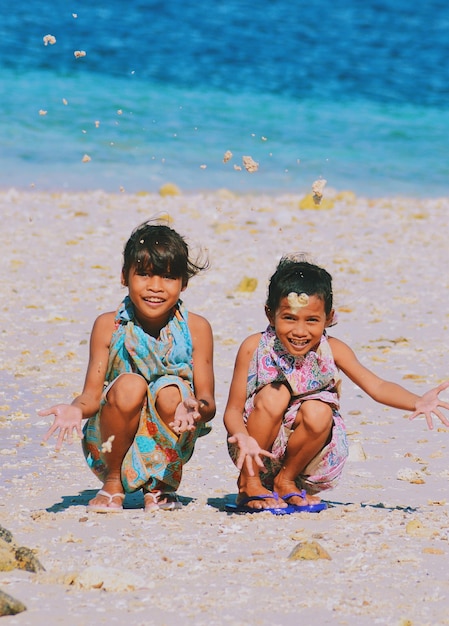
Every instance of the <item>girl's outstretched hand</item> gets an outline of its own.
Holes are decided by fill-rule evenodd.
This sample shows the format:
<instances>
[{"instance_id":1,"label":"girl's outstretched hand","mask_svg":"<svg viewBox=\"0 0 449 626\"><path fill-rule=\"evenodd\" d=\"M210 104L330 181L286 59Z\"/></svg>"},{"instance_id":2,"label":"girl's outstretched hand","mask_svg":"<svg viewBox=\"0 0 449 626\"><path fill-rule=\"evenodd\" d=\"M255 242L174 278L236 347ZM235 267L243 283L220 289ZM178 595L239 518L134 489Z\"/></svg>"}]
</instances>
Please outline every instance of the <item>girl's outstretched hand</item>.
<instances>
[{"instance_id":1,"label":"girl's outstretched hand","mask_svg":"<svg viewBox=\"0 0 449 626\"><path fill-rule=\"evenodd\" d=\"M45 442L59 429L55 450L60 450L65 439L69 444L73 443L74 433L76 432L79 438L83 439L83 433L81 428L82 418L82 412L80 408L69 404L60 404L49 408L38 411L38 415L43 416L54 415L55 417L52 425L44 436L43 441Z\"/></svg>"},{"instance_id":2,"label":"girl's outstretched hand","mask_svg":"<svg viewBox=\"0 0 449 626\"><path fill-rule=\"evenodd\" d=\"M440 410L439 407L449 410L449 403L440 400L438 396L440 392L441 392L449 387L449 380L445 382L427 392L417 400L415 407L415 411L410 415L409 419L411 420L421 414L424 414L427 422L428 428L433 430L433 415L436 415L444 425L449 427L449 421Z\"/></svg>"},{"instance_id":3,"label":"girl's outstretched hand","mask_svg":"<svg viewBox=\"0 0 449 626\"><path fill-rule=\"evenodd\" d=\"M201 416L198 410L199 404L195 397L188 397L181 402L177 407L175 412L174 419L169 425L176 434L179 435L187 431L192 431L196 428L196 423Z\"/></svg>"},{"instance_id":4,"label":"girl's outstretched hand","mask_svg":"<svg viewBox=\"0 0 449 626\"><path fill-rule=\"evenodd\" d=\"M238 433L228 438L228 442L231 443L237 444L239 449L239 453L236 464L236 466L240 471L242 468L245 462L250 476L254 476L255 474L253 466L253 460L262 470L265 467L261 458L263 456L275 458L271 452L261 449L255 438L243 433Z\"/></svg>"}]
</instances>

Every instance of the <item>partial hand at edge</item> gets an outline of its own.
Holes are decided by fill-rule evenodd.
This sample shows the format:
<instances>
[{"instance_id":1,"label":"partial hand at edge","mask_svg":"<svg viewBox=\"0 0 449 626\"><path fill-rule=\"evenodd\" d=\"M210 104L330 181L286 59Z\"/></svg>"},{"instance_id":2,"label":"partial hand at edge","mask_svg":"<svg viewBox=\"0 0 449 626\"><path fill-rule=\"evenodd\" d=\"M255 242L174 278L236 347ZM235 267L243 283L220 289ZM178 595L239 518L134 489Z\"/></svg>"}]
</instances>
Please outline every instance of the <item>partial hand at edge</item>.
<instances>
[{"instance_id":1,"label":"partial hand at edge","mask_svg":"<svg viewBox=\"0 0 449 626\"><path fill-rule=\"evenodd\" d=\"M443 391L449 387L449 380L448 380L427 392L416 401L415 410L409 417L410 421L419 415L424 414L429 429L432 430L434 426L433 423L433 419L432 415L436 415L444 425L449 427L449 421L439 409L439 407L449 410L449 403L439 400L439 393Z\"/></svg>"}]
</instances>

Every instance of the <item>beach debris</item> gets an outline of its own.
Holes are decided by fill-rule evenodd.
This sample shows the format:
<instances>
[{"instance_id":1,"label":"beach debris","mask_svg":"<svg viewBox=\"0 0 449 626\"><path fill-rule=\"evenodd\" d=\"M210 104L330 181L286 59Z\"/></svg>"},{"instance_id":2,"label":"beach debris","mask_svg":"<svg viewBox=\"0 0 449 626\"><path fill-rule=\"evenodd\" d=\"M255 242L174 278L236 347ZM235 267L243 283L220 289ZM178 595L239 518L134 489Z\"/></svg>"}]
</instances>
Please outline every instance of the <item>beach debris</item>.
<instances>
[{"instance_id":1,"label":"beach debris","mask_svg":"<svg viewBox=\"0 0 449 626\"><path fill-rule=\"evenodd\" d=\"M154 587L154 583L144 579L140 576L132 572L120 569L93 565L88 567L77 573L68 574L65 578L64 583L83 589L100 589L104 591L116 592L133 591L140 589L148 589Z\"/></svg>"},{"instance_id":2,"label":"beach debris","mask_svg":"<svg viewBox=\"0 0 449 626\"><path fill-rule=\"evenodd\" d=\"M102 453L106 453L106 452L110 453L112 449L112 442L114 441L115 437L115 435L111 435L106 441L102 442L101 451Z\"/></svg>"},{"instance_id":3,"label":"beach debris","mask_svg":"<svg viewBox=\"0 0 449 626\"><path fill-rule=\"evenodd\" d=\"M412 380L418 383L423 383L427 382L427 381L426 377L418 374L410 373L402 376L403 380Z\"/></svg>"},{"instance_id":4,"label":"beach debris","mask_svg":"<svg viewBox=\"0 0 449 626\"><path fill-rule=\"evenodd\" d=\"M227 150L224 155L223 158L223 163L227 163L228 161L232 159L233 155L233 153L229 150Z\"/></svg>"},{"instance_id":5,"label":"beach debris","mask_svg":"<svg viewBox=\"0 0 449 626\"><path fill-rule=\"evenodd\" d=\"M27 610L26 606L21 602L8 594L0 590L0 616L10 615L14 615L22 612Z\"/></svg>"},{"instance_id":6,"label":"beach debris","mask_svg":"<svg viewBox=\"0 0 449 626\"><path fill-rule=\"evenodd\" d=\"M423 475L419 470L415 470L411 468L402 468L397 472L396 479L408 482L412 484L424 484L425 482Z\"/></svg>"},{"instance_id":7,"label":"beach debris","mask_svg":"<svg viewBox=\"0 0 449 626\"><path fill-rule=\"evenodd\" d=\"M299 208L303 210L327 210L333 208L335 203L335 199L322 198L317 204L313 192L305 195L303 199L299 203Z\"/></svg>"},{"instance_id":8,"label":"beach debris","mask_svg":"<svg viewBox=\"0 0 449 626\"><path fill-rule=\"evenodd\" d=\"M288 303L294 315L302 308L309 304L309 296L305 293L299 294L295 292L290 292L287 297Z\"/></svg>"},{"instance_id":9,"label":"beach debris","mask_svg":"<svg viewBox=\"0 0 449 626\"><path fill-rule=\"evenodd\" d=\"M305 542L297 544L293 549L288 557L289 560L316 560L323 559L332 560L329 554L318 542L314 541L305 541Z\"/></svg>"},{"instance_id":10,"label":"beach debris","mask_svg":"<svg viewBox=\"0 0 449 626\"><path fill-rule=\"evenodd\" d=\"M349 444L349 448L348 461L352 462L361 461L366 461L366 454L360 441L355 441Z\"/></svg>"},{"instance_id":11,"label":"beach debris","mask_svg":"<svg viewBox=\"0 0 449 626\"><path fill-rule=\"evenodd\" d=\"M12 456L17 455L17 449L15 448L3 448L5 449L0 449L0 455L7 455Z\"/></svg>"},{"instance_id":12,"label":"beach debris","mask_svg":"<svg viewBox=\"0 0 449 626\"><path fill-rule=\"evenodd\" d=\"M443 555L445 554L444 550L438 548L432 547L424 547L422 551L423 553L428 554Z\"/></svg>"},{"instance_id":13,"label":"beach debris","mask_svg":"<svg viewBox=\"0 0 449 626\"><path fill-rule=\"evenodd\" d=\"M357 198L356 194L352 191L348 190L344 190L339 192L335 195L335 200L341 202L342 202L348 205L352 205L356 203L357 202Z\"/></svg>"},{"instance_id":14,"label":"beach debris","mask_svg":"<svg viewBox=\"0 0 449 626\"><path fill-rule=\"evenodd\" d=\"M13 537L12 533L8 530L1 526L0 527L0 540L2 540L8 543L12 543L13 541Z\"/></svg>"},{"instance_id":15,"label":"beach debris","mask_svg":"<svg viewBox=\"0 0 449 626\"><path fill-rule=\"evenodd\" d=\"M324 188L327 182L327 180L323 179L317 179L312 185L312 189L313 199L315 203L315 204L319 205L321 202L323 195Z\"/></svg>"},{"instance_id":16,"label":"beach debris","mask_svg":"<svg viewBox=\"0 0 449 626\"><path fill-rule=\"evenodd\" d=\"M87 154L84 154L83 158L82 156L82 162L85 163L89 162L91 161L91 157Z\"/></svg>"},{"instance_id":17,"label":"beach debris","mask_svg":"<svg viewBox=\"0 0 449 626\"><path fill-rule=\"evenodd\" d=\"M21 569L30 572L35 572L42 571L45 569L35 555L33 550L26 547L18 547L15 552L15 556L17 564L17 569Z\"/></svg>"},{"instance_id":18,"label":"beach debris","mask_svg":"<svg viewBox=\"0 0 449 626\"><path fill-rule=\"evenodd\" d=\"M312 187L312 198L315 204L316 205L320 205L321 201L323 197L324 188L328 180L324 179L318 179L313 182Z\"/></svg>"},{"instance_id":19,"label":"beach debris","mask_svg":"<svg viewBox=\"0 0 449 626\"><path fill-rule=\"evenodd\" d=\"M406 528L406 533L411 536L416 537L427 538L427 539L432 537L438 535L438 532L427 527L418 519L413 519L407 523Z\"/></svg>"},{"instance_id":20,"label":"beach debris","mask_svg":"<svg viewBox=\"0 0 449 626\"><path fill-rule=\"evenodd\" d=\"M74 54L75 58L81 58L86 56L86 52L83 50L77 50L73 52L75 53Z\"/></svg>"},{"instance_id":21,"label":"beach debris","mask_svg":"<svg viewBox=\"0 0 449 626\"><path fill-rule=\"evenodd\" d=\"M161 197L172 196L177 196L181 194L181 192L179 188L176 184L172 183L166 183L160 187L159 190L159 194Z\"/></svg>"},{"instance_id":22,"label":"beach debris","mask_svg":"<svg viewBox=\"0 0 449 626\"><path fill-rule=\"evenodd\" d=\"M44 45L47 46L48 44L53 45L56 43L56 37L50 34L48 34L43 37L43 39Z\"/></svg>"},{"instance_id":23,"label":"beach debris","mask_svg":"<svg viewBox=\"0 0 449 626\"><path fill-rule=\"evenodd\" d=\"M32 550L26 547L17 545L10 531L0 526L0 571L10 571L15 569L19 569L31 572L43 571L45 569L39 561Z\"/></svg>"},{"instance_id":24,"label":"beach debris","mask_svg":"<svg viewBox=\"0 0 449 626\"><path fill-rule=\"evenodd\" d=\"M257 278L253 278L245 276L241 279L241 280L238 286L237 285L236 291L241 292L249 293L254 292L257 287L258 283Z\"/></svg>"},{"instance_id":25,"label":"beach debris","mask_svg":"<svg viewBox=\"0 0 449 626\"><path fill-rule=\"evenodd\" d=\"M63 543L81 543L84 541L80 538L78 538L74 536L71 532L69 532L62 536L61 535L60 542ZM85 517L85 521L88 521L89 517ZM81 517L79 521L83 521Z\"/></svg>"},{"instance_id":26,"label":"beach debris","mask_svg":"<svg viewBox=\"0 0 449 626\"><path fill-rule=\"evenodd\" d=\"M253 160L254 159L250 156L243 156L242 158L243 164L245 168L248 172L252 173L257 171L259 167L259 163Z\"/></svg>"}]
</instances>

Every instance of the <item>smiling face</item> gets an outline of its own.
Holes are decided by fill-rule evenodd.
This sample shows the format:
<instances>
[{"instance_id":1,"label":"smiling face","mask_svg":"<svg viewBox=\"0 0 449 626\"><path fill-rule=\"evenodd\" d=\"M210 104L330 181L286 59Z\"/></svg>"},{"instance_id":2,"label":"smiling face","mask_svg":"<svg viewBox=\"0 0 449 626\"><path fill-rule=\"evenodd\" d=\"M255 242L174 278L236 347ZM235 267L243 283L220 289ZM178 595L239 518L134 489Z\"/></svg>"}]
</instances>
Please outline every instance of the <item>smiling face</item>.
<instances>
[{"instance_id":1,"label":"smiling face","mask_svg":"<svg viewBox=\"0 0 449 626\"><path fill-rule=\"evenodd\" d=\"M156 274L132 267L129 272L127 283L129 296L134 305L136 317L143 329L153 336L158 337L161 328L166 325L174 307L177 303L181 293L185 288L181 277L174 277L168 273Z\"/></svg>"},{"instance_id":2,"label":"smiling face","mask_svg":"<svg viewBox=\"0 0 449 626\"><path fill-rule=\"evenodd\" d=\"M311 349L316 349L320 341L326 325L330 323L332 318L332 312L326 316L324 300L315 295L310 295L307 304L299 308L292 308L287 297L281 298L279 305L274 314L274 316L267 308L267 316L270 323L274 328L277 336L285 349L294 356L305 356Z\"/></svg>"}]
</instances>

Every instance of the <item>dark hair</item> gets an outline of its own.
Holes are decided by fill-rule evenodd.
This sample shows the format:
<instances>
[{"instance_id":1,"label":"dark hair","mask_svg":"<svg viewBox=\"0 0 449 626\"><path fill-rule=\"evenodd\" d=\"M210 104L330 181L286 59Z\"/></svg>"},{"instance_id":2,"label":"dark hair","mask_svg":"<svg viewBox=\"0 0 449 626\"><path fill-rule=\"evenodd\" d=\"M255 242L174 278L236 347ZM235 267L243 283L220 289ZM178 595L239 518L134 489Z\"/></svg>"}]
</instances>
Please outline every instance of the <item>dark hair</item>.
<instances>
[{"instance_id":1,"label":"dark hair","mask_svg":"<svg viewBox=\"0 0 449 626\"><path fill-rule=\"evenodd\" d=\"M125 284L127 285L130 271L134 266L141 271L159 275L169 274L173 276L182 278L182 285L186 286L190 278L209 266L207 260L202 264L198 262L192 262L189 258L189 248L183 237L174 230L166 225L145 222L135 228L124 247L122 273Z\"/></svg>"},{"instance_id":2,"label":"dark hair","mask_svg":"<svg viewBox=\"0 0 449 626\"><path fill-rule=\"evenodd\" d=\"M305 261L297 261L288 257L282 257L277 267L275 272L270 279L266 304L267 309L274 314L278 307L282 298L287 297L289 293L294 292L299 294L304 293L310 296L314 295L324 301L326 315L330 315L333 305L332 277L326 270L318 266Z\"/></svg>"}]
</instances>

